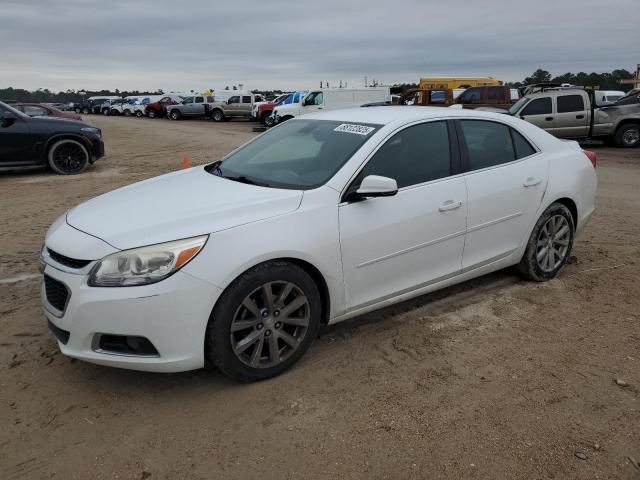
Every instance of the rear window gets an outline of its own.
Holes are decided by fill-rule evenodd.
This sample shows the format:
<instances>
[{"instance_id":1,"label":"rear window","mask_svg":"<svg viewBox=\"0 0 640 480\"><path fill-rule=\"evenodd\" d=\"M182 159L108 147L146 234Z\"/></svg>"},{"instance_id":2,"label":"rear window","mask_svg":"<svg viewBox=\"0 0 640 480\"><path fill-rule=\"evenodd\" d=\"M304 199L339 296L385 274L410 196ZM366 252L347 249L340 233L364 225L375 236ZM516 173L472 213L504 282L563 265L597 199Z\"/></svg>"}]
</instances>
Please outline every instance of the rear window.
<instances>
[{"instance_id":1,"label":"rear window","mask_svg":"<svg viewBox=\"0 0 640 480\"><path fill-rule=\"evenodd\" d=\"M566 95L562 96L557 96L557 113L564 113L582 111L584 110L584 103L583 99L581 95Z\"/></svg>"}]
</instances>

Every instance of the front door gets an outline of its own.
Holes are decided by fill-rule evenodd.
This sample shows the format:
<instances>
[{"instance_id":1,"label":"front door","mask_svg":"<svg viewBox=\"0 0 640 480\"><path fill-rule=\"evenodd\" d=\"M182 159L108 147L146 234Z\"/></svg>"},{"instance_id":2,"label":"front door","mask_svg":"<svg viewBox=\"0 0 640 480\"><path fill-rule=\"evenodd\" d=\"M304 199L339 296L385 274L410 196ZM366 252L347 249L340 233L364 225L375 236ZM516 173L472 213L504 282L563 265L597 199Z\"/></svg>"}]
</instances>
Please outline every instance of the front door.
<instances>
[{"instance_id":1,"label":"front door","mask_svg":"<svg viewBox=\"0 0 640 480\"><path fill-rule=\"evenodd\" d=\"M459 120L463 139L463 167L467 172L464 176L468 193L467 231L462 264L463 271L472 270L506 257L518 248L533 222L540 205L547 184L548 172L548 161L516 130L499 122L480 120Z\"/></svg>"},{"instance_id":2,"label":"front door","mask_svg":"<svg viewBox=\"0 0 640 480\"><path fill-rule=\"evenodd\" d=\"M528 103L524 107L519 114L520 118L526 121L546 130L552 128L554 119L553 115L552 100L550 96L534 98Z\"/></svg>"},{"instance_id":3,"label":"front door","mask_svg":"<svg viewBox=\"0 0 640 480\"><path fill-rule=\"evenodd\" d=\"M34 162L35 149L28 122L22 118L18 118L14 120L8 120L4 121L0 118L0 159L0 166L28 164ZM6 113L4 109L0 106L0 117Z\"/></svg>"},{"instance_id":4,"label":"front door","mask_svg":"<svg viewBox=\"0 0 640 480\"><path fill-rule=\"evenodd\" d=\"M351 203L344 202L339 205L340 236L347 303L347 309L352 310L401 294L456 275L461 268L467 210L466 188L463 175L452 176L452 152L447 123L442 120L410 126L395 134L373 155L349 187L347 193L358 188L363 178L369 175L379 175L395 179L400 190L392 197L371 198Z\"/></svg>"}]
</instances>

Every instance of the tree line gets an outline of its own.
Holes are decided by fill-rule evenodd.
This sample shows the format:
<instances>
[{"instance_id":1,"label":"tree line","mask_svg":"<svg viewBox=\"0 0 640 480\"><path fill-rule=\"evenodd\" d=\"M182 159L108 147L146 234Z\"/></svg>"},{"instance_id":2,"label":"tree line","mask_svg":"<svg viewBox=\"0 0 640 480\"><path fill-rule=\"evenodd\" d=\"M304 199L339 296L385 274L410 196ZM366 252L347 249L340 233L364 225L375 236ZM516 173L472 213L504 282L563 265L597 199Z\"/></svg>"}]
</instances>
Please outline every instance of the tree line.
<instances>
[{"instance_id":1,"label":"tree line","mask_svg":"<svg viewBox=\"0 0 640 480\"><path fill-rule=\"evenodd\" d=\"M633 86L629 84L618 84L620 80L633 79L635 74L625 69L616 69L610 72L596 73L579 72L574 74L570 72L561 75L553 76L546 70L539 68L521 81L506 83L516 88L529 84L550 82L557 83L566 83L576 85L597 87L603 90L616 90L629 91ZM0 88L0 100L45 103L58 103L81 102L83 98L94 96L123 96L162 95L164 90L146 91L122 91L118 89L112 90L77 90L69 89L65 91L55 92L45 88L32 91L10 87L8 88ZM409 89L419 87L415 82L391 85L391 93L402 93ZM281 93L280 90L265 92L254 90L253 93ZM234 85L233 90L238 89ZM224 89L229 90L229 86Z\"/></svg>"}]
</instances>

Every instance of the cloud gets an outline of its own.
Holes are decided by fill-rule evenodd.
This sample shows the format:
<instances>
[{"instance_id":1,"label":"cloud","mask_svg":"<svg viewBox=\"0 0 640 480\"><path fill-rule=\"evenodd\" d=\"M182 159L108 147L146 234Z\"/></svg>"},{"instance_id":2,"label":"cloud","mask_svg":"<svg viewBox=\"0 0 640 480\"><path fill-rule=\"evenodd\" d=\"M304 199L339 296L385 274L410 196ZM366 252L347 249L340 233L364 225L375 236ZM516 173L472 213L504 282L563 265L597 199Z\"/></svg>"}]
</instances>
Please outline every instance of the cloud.
<instances>
[{"instance_id":1,"label":"cloud","mask_svg":"<svg viewBox=\"0 0 640 480\"><path fill-rule=\"evenodd\" d=\"M51 1L21 0L1 0L0 55L2 59L0 87L65 89L69 88L156 89L172 90L213 88L242 83L248 88L297 88L318 86L319 81L347 81L360 86L365 76L387 82L416 81L422 75L489 75L505 80L519 80L540 66L556 74L572 71L605 71L620 67L633 69L638 60L635 45L640 45L640 1L619 0L614 9L604 2L591 0L566 0L555 3L522 1L447 2L426 0L399 0L388 2L359 0L306 2L281 0L220 2L203 0L188 1L62 0Z\"/></svg>"}]
</instances>

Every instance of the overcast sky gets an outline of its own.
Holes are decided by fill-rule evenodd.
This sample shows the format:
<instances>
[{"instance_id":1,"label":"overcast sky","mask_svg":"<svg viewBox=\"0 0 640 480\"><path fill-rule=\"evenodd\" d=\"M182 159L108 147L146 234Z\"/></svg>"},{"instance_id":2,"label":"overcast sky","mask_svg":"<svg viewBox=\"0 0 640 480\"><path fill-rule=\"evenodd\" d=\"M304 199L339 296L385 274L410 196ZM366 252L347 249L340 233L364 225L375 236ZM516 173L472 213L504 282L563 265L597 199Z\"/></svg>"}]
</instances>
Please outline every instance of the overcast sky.
<instances>
[{"instance_id":1,"label":"overcast sky","mask_svg":"<svg viewBox=\"0 0 640 480\"><path fill-rule=\"evenodd\" d=\"M622 67L633 71L640 60L640 0L619 0L613 3L600 0L488 0L476 1L408 0L344 0L290 1L280 0L232 1L69 0L0 0L0 88L99 89L177 90L215 88L242 83L245 88L305 88L318 86L320 81L347 81L350 86L362 86L364 75L385 83L416 82L420 76L487 75L503 80L520 80L540 66L555 75L571 71L607 71Z\"/></svg>"}]
</instances>

